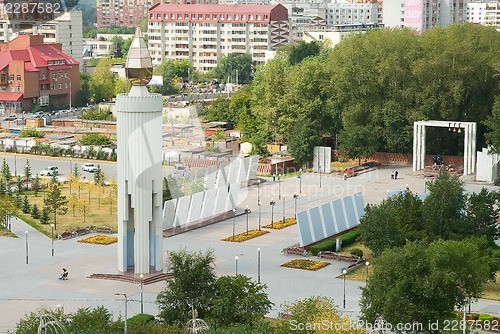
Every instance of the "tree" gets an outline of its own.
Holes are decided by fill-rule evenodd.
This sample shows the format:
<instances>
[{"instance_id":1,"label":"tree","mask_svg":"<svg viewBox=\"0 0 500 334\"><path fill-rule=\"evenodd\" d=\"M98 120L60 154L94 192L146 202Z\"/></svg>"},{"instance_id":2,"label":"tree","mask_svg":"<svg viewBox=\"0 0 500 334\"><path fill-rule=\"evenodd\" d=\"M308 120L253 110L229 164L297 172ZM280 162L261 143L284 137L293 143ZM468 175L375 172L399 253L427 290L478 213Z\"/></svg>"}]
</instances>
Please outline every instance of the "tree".
<instances>
[{"instance_id":1,"label":"tree","mask_svg":"<svg viewBox=\"0 0 500 334\"><path fill-rule=\"evenodd\" d=\"M121 52L124 58L125 57L128 55L128 54L133 38L129 38L125 40L124 41L122 47Z\"/></svg>"},{"instance_id":2,"label":"tree","mask_svg":"<svg viewBox=\"0 0 500 334\"><path fill-rule=\"evenodd\" d=\"M78 166L75 162L75 165L73 169L73 175L76 177L74 178L78 178L80 175Z\"/></svg>"},{"instance_id":3,"label":"tree","mask_svg":"<svg viewBox=\"0 0 500 334\"><path fill-rule=\"evenodd\" d=\"M110 52L110 56L116 58L121 58L123 57L122 50L124 43L124 41L122 37L116 35L112 37L111 41Z\"/></svg>"},{"instance_id":4,"label":"tree","mask_svg":"<svg viewBox=\"0 0 500 334\"><path fill-rule=\"evenodd\" d=\"M105 59L101 59L97 65L94 72L92 74L90 82L90 93L94 98L94 102L98 103L102 101L108 100L112 98L114 94L115 81L115 77L111 70L111 62Z\"/></svg>"},{"instance_id":5,"label":"tree","mask_svg":"<svg viewBox=\"0 0 500 334\"><path fill-rule=\"evenodd\" d=\"M489 192L486 188L482 188L480 192L470 194L467 199L465 212L466 228L463 235L471 234L479 237L483 236L486 237L491 245L494 245L496 240L500 237L500 230L497 225L500 210L499 203L499 192Z\"/></svg>"},{"instance_id":6,"label":"tree","mask_svg":"<svg viewBox=\"0 0 500 334\"><path fill-rule=\"evenodd\" d=\"M40 214L37 204L34 204L32 207L31 211L31 215L34 219L38 219L40 216Z\"/></svg>"},{"instance_id":7,"label":"tree","mask_svg":"<svg viewBox=\"0 0 500 334\"><path fill-rule=\"evenodd\" d=\"M76 194L72 194L69 199L68 201L68 205L72 210L72 216L75 217L75 209L78 205L79 204L79 200Z\"/></svg>"},{"instance_id":8,"label":"tree","mask_svg":"<svg viewBox=\"0 0 500 334\"><path fill-rule=\"evenodd\" d=\"M175 83L175 77L173 65L173 61L171 60L166 61L164 60L161 64L157 65L153 70L153 75L162 76L163 80L163 86L159 87L154 87L156 86L151 87L151 91L165 95L177 93L179 91L179 87Z\"/></svg>"},{"instance_id":9,"label":"tree","mask_svg":"<svg viewBox=\"0 0 500 334\"><path fill-rule=\"evenodd\" d=\"M233 118L232 120L229 110L230 99L220 96L205 110L205 118L209 121L235 122Z\"/></svg>"},{"instance_id":10,"label":"tree","mask_svg":"<svg viewBox=\"0 0 500 334\"><path fill-rule=\"evenodd\" d=\"M157 303L159 307L161 315L168 323L184 322L191 318L191 313L192 309L197 310L199 318L204 318L209 310L209 306L214 295L215 272L213 251L210 250L205 253L197 252L189 252L185 250L173 251L169 253L170 271L173 276L166 288L159 293L157 297Z\"/></svg>"},{"instance_id":11,"label":"tree","mask_svg":"<svg viewBox=\"0 0 500 334\"><path fill-rule=\"evenodd\" d=\"M274 332L276 334L287 334L291 332L300 334L313 333L332 333L361 334L366 333L363 329L352 326L353 321L346 316L343 316L335 304L334 300L323 296L313 296L293 303L284 305L283 313L287 315L287 319L278 324ZM343 329L336 331L322 331L323 326L317 326L324 323L337 324L343 326L336 326ZM316 324L316 328L311 327ZM337 327L331 326L335 329Z\"/></svg>"},{"instance_id":12,"label":"tree","mask_svg":"<svg viewBox=\"0 0 500 334\"><path fill-rule=\"evenodd\" d=\"M250 278L242 275L219 277L215 283L215 295L212 300L209 316L222 326L227 326L231 324L252 324L262 320L265 314L270 310L273 305L264 291L267 287L261 283L252 282ZM232 303L228 303L229 300L235 301Z\"/></svg>"},{"instance_id":13,"label":"tree","mask_svg":"<svg viewBox=\"0 0 500 334\"><path fill-rule=\"evenodd\" d=\"M44 200L44 204L53 212L54 216L54 225L57 230L57 213L64 214L66 209L67 209L66 204L67 206L68 201L65 196L62 195L58 184L51 184L48 189L48 193Z\"/></svg>"},{"instance_id":14,"label":"tree","mask_svg":"<svg viewBox=\"0 0 500 334\"><path fill-rule=\"evenodd\" d=\"M6 162L5 158L4 157L3 162L1 172L3 179L6 183L7 185L7 189L10 182L12 180L12 176L9 165Z\"/></svg>"},{"instance_id":15,"label":"tree","mask_svg":"<svg viewBox=\"0 0 500 334\"><path fill-rule=\"evenodd\" d=\"M23 213L29 213L30 211L30 205L27 195L25 195L23 199L22 208Z\"/></svg>"},{"instance_id":16,"label":"tree","mask_svg":"<svg viewBox=\"0 0 500 334\"><path fill-rule=\"evenodd\" d=\"M112 142L110 138L108 136L97 133L90 133L83 135L80 139L80 143L87 146L94 145L102 146L106 145L110 145ZM90 155L93 153L87 153ZM93 150L92 146L89 150L92 148ZM76 164L75 167L76 169Z\"/></svg>"},{"instance_id":17,"label":"tree","mask_svg":"<svg viewBox=\"0 0 500 334\"><path fill-rule=\"evenodd\" d=\"M301 41L293 45L289 55L288 59L291 65L295 65L299 63L303 60L308 57L315 56L319 55L320 51L320 43L315 41L307 43L305 41Z\"/></svg>"},{"instance_id":18,"label":"tree","mask_svg":"<svg viewBox=\"0 0 500 334\"><path fill-rule=\"evenodd\" d=\"M426 325L437 320L441 323L447 319L452 319L455 308L465 305L471 298L478 298L481 293L482 285L495 276L493 274L498 267L485 250L485 242L481 243L476 240L464 240L460 241L450 240L439 240L428 244L415 242L406 244L403 248L386 250L378 260L365 288L362 288L361 309L363 320L372 323L381 316L396 328L396 324L415 323L423 324L424 328L419 332L430 332Z\"/></svg>"},{"instance_id":19,"label":"tree","mask_svg":"<svg viewBox=\"0 0 500 334\"><path fill-rule=\"evenodd\" d=\"M361 164L361 159L370 157L377 151L378 143L374 130L367 127L354 126L352 127L346 128L339 133L339 147L343 154L352 159L358 159L358 164Z\"/></svg>"},{"instance_id":20,"label":"tree","mask_svg":"<svg viewBox=\"0 0 500 334\"><path fill-rule=\"evenodd\" d=\"M422 224L422 209L423 203L417 196L409 191L405 191L401 193L389 198L378 205L367 205L364 216L360 219L363 243L371 250L376 257L380 256L384 250L403 246L409 241L419 240L425 237Z\"/></svg>"},{"instance_id":21,"label":"tree","mask_svg":"<svg viewBox=\"0 0 500 334\"><path fill-rule=\"evenodd\" d=\"M98 163L96 171L94 173L94 181L97 185L101 186L103 185L105 181L105 177L104 173L101 168L99 164Z\"/></svg>"},{"instance_id":22,"label":"tree","mask_svg":"<svg viewBox=\"0 0 500 334\"><path fill-rule=\"evenodd\" d=\"M36 174L34 180L33 179L32 189L34 192L36 198L40 189L40 178L38 174Z\"/></svg>"},{"instance_id":23,"label":"tree","mask_svg":"<svg viewBox=\"0 0 500 334\"><path fill-rule=\"evenodd\" d=\"M500 124L500 96L497 96L492 109L492 113L484 122L489 132L485 134L487 141L489 145L489 151L492 153L500 153L500 126L497 125Z\"/></svg>"},{"instance_id":24,"label":"tree","mask_svg":"<svg viewBox=\"0 0 500 334\"><path fill-rule=\"evenodd\" d=\"M115 82L114 94L116 95L129 92L131 87L131 83L125 78L118 78Z\"/></svg>"},{"instance_id":25,"label":"tree","mask_svg":"<svg viewBox=\"0 0 500 334\"><path fill-rule=\"evenodd\" d=\"M455 176L451 176L447 171L441 171L435 181L428 183L427 187L430 194L424 201L423 212L423 220L426 233L431 239L443 239L447 240L452 238L459 239L467 236L467 232L466 223L464 219L464 213L466 198L463 182Z\"/></svg>"},{"instance_id":26,"label":"tree","mask_svg":"<svg viewBox=\"0 0 500 334\"><path fill-rule=\"evenodd\" d=\"M222 57L215 69L215 73L220 81L224 82L237 83L241 84L250 82L252 78L252 56L246 53L244 54L239 54L233 53L226 56Z\"/></svg>"},{"instance_id":27,"label":"tree","mask_svg":"<svg viewBox=\"0 0 500 334\"><path fill-rule=\"evenodd\" d=\"M48 207L44 207L42 210L42 214L40 220L42 225L43 224L47 224L50 218L49 216L50 210Z\"/></svg>"},{"instance_id":28,"label":"tree","mask_svg":"<svg viewBox=\"0 0 500 334\"><path fill-rule=\"evenodd\" d=\"M90 91L90 89L91 75L87 73L80 73L80 90L77 92L76 103L79 106L86 106L91 99L92 95ZM87 66L90 66L90 60ZM97 65L97 60L96 63Z\"/></svg>"},{"instance_id":29,"label":"tree","mask_svg":"<svg viewBox=\"0 0 500 334\"><path fill-rule=\"evenodd\" d=\"M51 178L50 180L52 184L59 184L59 180L58 179L57 174L55 171L53 174L52 172Z\"/></svg>"},{"instance_id":30,"label":"tree","mask_svg":"<svg viewBox=\"0 0 500 334\"><path fill-rule=\"evenodd\" d=\"M31 168L28 158L24 167L24 174L26 182L28 182L30 181L32 176L31 172Z\"/></svg>"}]
</instances>

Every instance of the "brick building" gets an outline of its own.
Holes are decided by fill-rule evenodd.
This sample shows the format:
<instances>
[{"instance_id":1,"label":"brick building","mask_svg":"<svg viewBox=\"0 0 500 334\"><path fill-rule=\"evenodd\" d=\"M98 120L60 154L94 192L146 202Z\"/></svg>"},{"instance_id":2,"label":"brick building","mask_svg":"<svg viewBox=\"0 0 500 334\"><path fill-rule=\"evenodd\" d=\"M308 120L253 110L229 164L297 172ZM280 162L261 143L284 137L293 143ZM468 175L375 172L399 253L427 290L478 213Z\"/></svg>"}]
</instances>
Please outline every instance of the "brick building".
<instances>
[{"instance_id":1,"label":"brick building","mask_svg":"<svg viewBox=\"0 0 500 334\"><path fill-rule=\"evenodd\" d=\"M71 98L71 105L75 104L77 93L80 87L79 78L79 63L61 51L62 47L60 43L43 44L44 35L21 35L11 41L0 45L0 109L10 112L22 113L24 111L28 113L36 102L41 106L46 106L50 103L54 106L68 106Z\"/></svg>"},{"instance_id":2,"label":"brick building","mask_svg":"<svg viewBox=\"0 0 500 334\"><path fill-rule=\"evenodd\" d=\"M160 0L97 0L96 6L97 18L97 28L117 26L124 27L134 27L138 26L142 18L146 16L149 8L156 3L160 3Z\"/></svg>"}]
</instances>

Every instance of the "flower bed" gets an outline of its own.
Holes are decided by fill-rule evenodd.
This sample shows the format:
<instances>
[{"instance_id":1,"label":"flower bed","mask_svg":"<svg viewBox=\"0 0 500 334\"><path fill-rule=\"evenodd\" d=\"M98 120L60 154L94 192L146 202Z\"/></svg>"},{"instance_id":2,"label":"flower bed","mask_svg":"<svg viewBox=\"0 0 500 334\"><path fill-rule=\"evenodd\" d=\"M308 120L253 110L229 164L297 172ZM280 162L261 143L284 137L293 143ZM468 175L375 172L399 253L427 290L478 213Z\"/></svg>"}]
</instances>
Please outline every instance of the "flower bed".
<instances>
[{"instance_id":1,"label":"flower bed","mask_svg":"<svg viewBox=\"0 0 500 334\"><path fill-rule=\"evenodd\" d=\"M306 259L296 259L285 263L281 265L283 267L301 269L315 271L326 266L330 264L329 262L319 261L310 260Z\"/></svg>"},{"instance_id":2,"label":"flower bed","mask_svg":"<svg viewBox=\"0 0 500 334\"><path fill-rule=\"evenodd\" d=\"M289 226L297 224L296 223L296 219L294 218L286 218L284 221L282 220L263 226L264 228L277 229L282 229Z\"/></svg>"},{"instance_id":3,"label":"flower bed","mask_svg":"<svg viewBox=\"0 0 500 334\"><path fill-rule=\"evenodd\" d=\"M108 245L114 243L118 241L117 237L106 236L100 235L96 235L80 240L77 242L81 242L93 244Z\"/></svg>"},{"instance_id":4,"label":"flower bed","mask_svg":"<svg viewBox=\"0 0 500 334\"><path fill-rule=\"evenodd\" d=\"M263 235L269 233L269 231L261 230L249 230L248 233L244 232L239 234L222 239L222 241L235 242L241 242Z\"/></svg>"}]
</instances>

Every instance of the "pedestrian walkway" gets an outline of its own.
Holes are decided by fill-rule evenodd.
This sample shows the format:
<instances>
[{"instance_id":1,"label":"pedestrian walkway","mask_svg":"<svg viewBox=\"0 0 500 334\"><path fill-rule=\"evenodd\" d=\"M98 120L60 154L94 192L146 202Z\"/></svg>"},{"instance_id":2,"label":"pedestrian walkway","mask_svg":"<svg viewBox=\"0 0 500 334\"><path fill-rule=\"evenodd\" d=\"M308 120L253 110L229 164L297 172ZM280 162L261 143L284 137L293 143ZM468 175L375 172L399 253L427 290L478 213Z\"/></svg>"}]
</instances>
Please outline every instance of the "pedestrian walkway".
<instances>
[{"instance_id":1,"label":"pedestrian walkway","mask_svg":"<svg viewBox=\"0 0 500 334\"><path fill-rule=\"evenodd\" d=\"M27 312L35 311L39 307L63 307L66 312L73 312L82 307L103 305L115 315L123 315L125 310L124 297L114 295L119 293L127 295L129 317L140 313L140 285L117 281L89 279L90 274L117 274L117 244L105 246L79 243L79 238L54 241L54 257L50 239L20 220L13 219L12 230L19 238L0 237L0 334L15 329L16 322ZM280 267L284 263L298 257L281 253L283 248L298 243L297 227L293 226L280 230L272 230L266 235L240 243L222 242L222 238L232 234L233 217L225 221L164 239L164 251L185 249L206 251L213 248L216 259L216 270L218 275L234 275L236 270L236 255L238 273L258 279L258 262L259 247L261 257L260 280L268 286L267 292L274 305L268 316L277 317L283 303L288 303L314 295L321 295L333 298L342 311L353 316L359 316L360 289L365 283L346 280L344 293L344 281L340 275L345 263L331 260L331 265L314 272ZM345 180L336 174L321 175L321 189L319 185L319 174L305 173L302 179L283 177L279 183L268 179L258 187L252 186L244 190L240 200L240 209L248 205L252 212L248 215L250 229L258 228L260 218L261 225L271 223L271 213L275 221L282 218L284 207L286 217L293 217L295 209L293 195L297 192L297 212L359 191L363 192L365 203L378 203L386 197L387 192L408 188L417 193L424 192L424 178L413 174L410 167L399 167L399 180L390 180L390 171L395 167L391 166ZM158 310L155 302L156 294L164 288L165 282L143 285L144 312L157 315ZM500 314L500 302L481 300L472 305L472 311ZM234 218L236 234L246 230L246 216L242 215ZM57 279L63 267L69 270L69 280L63 281ZM477 191L482 186L467 182L466 190ZM272 198L276 203L273 209L270 204ZM260 199L261 205L260 215L257 204ZM344 297L346 308L342 308Z\"/></svg>"}]
</instances>

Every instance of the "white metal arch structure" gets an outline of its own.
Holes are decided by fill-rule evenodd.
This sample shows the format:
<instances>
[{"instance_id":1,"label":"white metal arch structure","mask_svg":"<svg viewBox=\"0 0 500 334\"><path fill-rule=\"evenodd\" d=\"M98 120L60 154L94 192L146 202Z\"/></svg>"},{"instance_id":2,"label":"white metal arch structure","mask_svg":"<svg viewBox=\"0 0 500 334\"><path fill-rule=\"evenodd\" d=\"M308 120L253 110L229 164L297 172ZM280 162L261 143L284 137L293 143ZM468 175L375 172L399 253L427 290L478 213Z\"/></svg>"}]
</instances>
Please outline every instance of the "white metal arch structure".
<instances>
[{"instance_id":1,"label":"white metal arch structure","mask_svg":"<svg viewBox=\"0 0 500 334\"><path fill-rule=\"evenodd\" d=\"M477 127L476 122L461 122L439 121L419 121L414 123L413 157L413 171L416 171L424 169L425 157L425 149L426 127L442 127L447 128L451 131L460 132L458 133L464 132L464 169L463 174L468 175L475 172L476 158L476 137Z\"/></svg>"}]
</instances>

